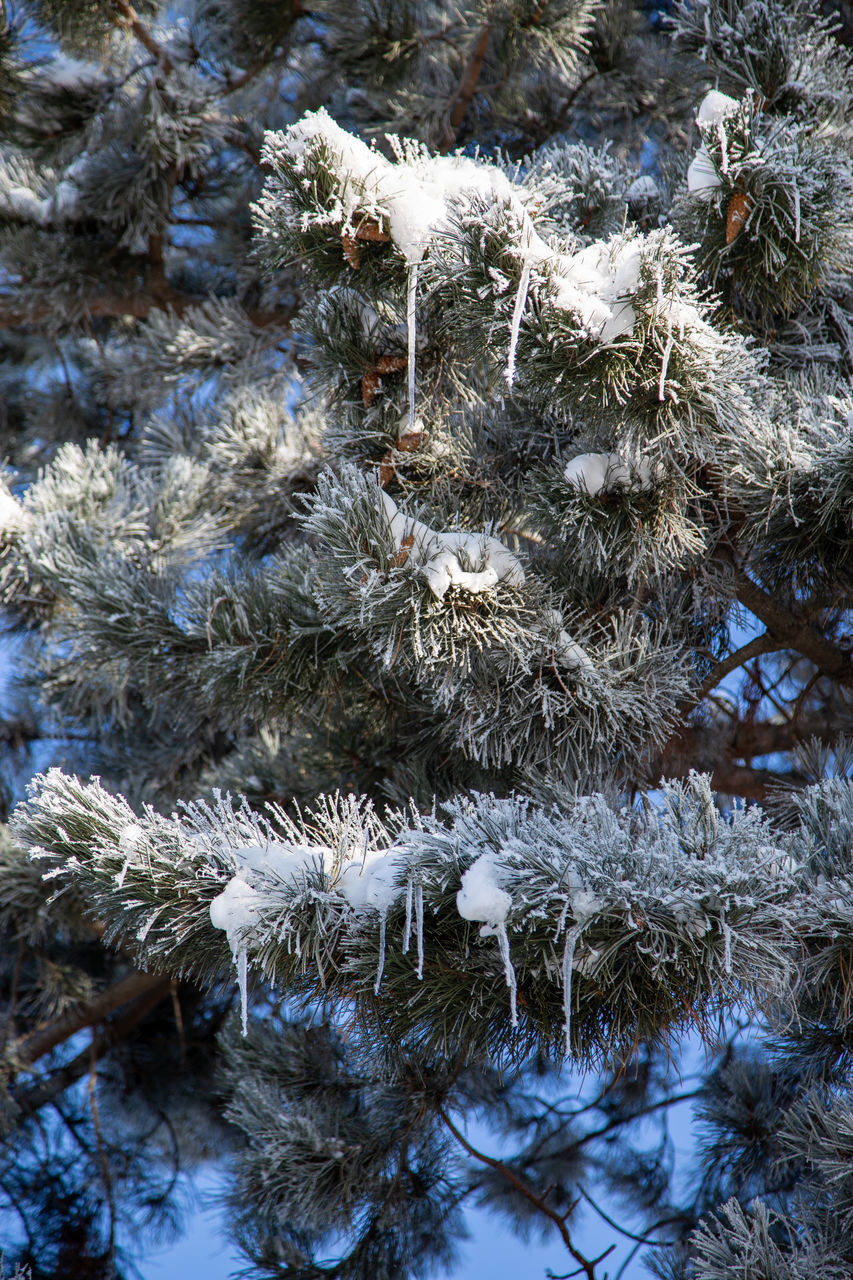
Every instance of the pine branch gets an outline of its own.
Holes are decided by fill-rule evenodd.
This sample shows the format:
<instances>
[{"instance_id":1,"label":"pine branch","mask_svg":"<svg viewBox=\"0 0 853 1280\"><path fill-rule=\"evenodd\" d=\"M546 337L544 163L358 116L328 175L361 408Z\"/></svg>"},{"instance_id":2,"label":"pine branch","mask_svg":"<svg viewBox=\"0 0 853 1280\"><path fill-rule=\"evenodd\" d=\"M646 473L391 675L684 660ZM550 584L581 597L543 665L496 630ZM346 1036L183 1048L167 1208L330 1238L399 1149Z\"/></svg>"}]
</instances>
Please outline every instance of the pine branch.
<instances>
[{"instance_id":1,"label":"pine branch","mask_svg":"<svg viewBox=\"0 0 853 1280\"><path fill-rule=\"evenodd\" d=\"M765 632L718 662L701 683L696 691L696 701L701 702L725 677L748 661L760 655L779 651L787 646L776 641L769 633Z\"/></svg>"},{"instance_id":2,"label":"pine branch","mask_svg":"<svg viewBox=\"0 0 853 1280\"><path fill-rule=\"evenodd\" d=\"M719 553L733 567L736 598L766 626L769 637L780 645L794 650L811 661L824 673L843 685L853 685L853 654L829 641L818 629L785 608L738 566L733 555Z\"/></svg>"},{"instance_id":3,"label":"pine branch","mask_svg":"<svg viewBox=\"0 0 853 1280\"><path fill-rule=\"evenodd\" d=\"M147 991L136 998L121 1016L107 1023L97 1034L94 1041L63 1067L51 1074L48 1078L15 1097L15 1101L22 1121L56 1098L90 1071L93 1055L98 1060L123 1040L145 1019L172 990L172 979L167 976L160 975Z\"/></svg>"},{"instance_id":4,"label":"pine branch","mask_svg":"<svg viewBox=\"0 0 853 1280\"><path fill-rule=\"evenodd\" d=\"M492 33L492 23L486 23L480 30L469 61L453 99L448 126L438 145L438 152L445 154L453 147L468 107L477 89Z\"/></svg>"},{"instance_id":5,"label":"pine branch","mask_svg":"<svg viewBox=\"0 0 853 1280\"><path fill-rule=\"evenodd\" d=\"M122 978L103 991L85 1006L68 1013L17 1041L10 1050L18 1070L25 1070L39 1059L80 1030L102 1021L111 1013L125 1004L151 991L159 989L163 981L162 975L135 971Z\"/></svg>"}]
</instances>

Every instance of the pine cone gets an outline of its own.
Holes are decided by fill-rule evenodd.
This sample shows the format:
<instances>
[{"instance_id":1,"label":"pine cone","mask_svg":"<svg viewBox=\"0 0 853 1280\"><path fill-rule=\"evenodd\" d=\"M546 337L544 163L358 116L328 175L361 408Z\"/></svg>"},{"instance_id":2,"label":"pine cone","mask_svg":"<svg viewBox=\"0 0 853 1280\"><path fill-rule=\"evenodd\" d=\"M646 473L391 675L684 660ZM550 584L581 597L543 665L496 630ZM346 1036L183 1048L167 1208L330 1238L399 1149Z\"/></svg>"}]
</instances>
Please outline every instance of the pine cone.
<instances>
[{"instance_id":1,"label":"pine cone","mask_svg":"<svg viewBox=\"0 0 853 1280\"><path fill-rule=\"evenodd\" d=\"M387 354L379 357L371 370L362 377L361 382L362 399L365 408L370 408L374 401L381 383L382 375L400 371L406 368L408 358L404 355Z\"/></svg>"},{"instance_id":2,"label":"pine cone","mask_svg":"<svg viewBox=\"0 0 853 1280\"><path fill-rule=\"evenodd\" d=\"M752 198L743 192L734 192L729 199L727 210L726 231L726 244L730 246L740 233L748 217L753 204Z\"/></svg>"}]
</instances>

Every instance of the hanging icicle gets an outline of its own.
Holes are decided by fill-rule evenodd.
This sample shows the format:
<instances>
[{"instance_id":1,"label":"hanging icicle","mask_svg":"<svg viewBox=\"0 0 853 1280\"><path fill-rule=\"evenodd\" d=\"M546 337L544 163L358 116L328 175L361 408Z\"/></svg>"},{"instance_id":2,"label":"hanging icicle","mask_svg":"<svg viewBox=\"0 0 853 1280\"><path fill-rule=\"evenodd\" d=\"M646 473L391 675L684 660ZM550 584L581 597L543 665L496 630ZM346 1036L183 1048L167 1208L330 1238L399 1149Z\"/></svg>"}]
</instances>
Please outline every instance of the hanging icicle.
<instances>
[{"instance_id":1,"label":"hanging icicle","mask_svg":"<svg viewBox=\"0 0 853 1280\"><path fill-rule=\"evenodd\" d=\"M510 994L511 1025L514 1029L518 1025L517 1012L517 985L515 972L511 960L508 935L505 924L501 923L495 929L498 940L501 958L503 962L506 981Z\"/></svg>"},{"instance_id":2,"label":"hanging icicle","mask_svg":"<svg viewBox=\"0 0 853 1280\"><path fill-rule=\"evenodd\" d=\"M379 948L379 958L374 992L375 996L379 994L380 987L385 965L386 951L386 932L387 910L383 909L380 913Z\"/></svg>"},{"instance_id":3,"label":"hanging icicle","mask_svg":"<svg viewBox=\"0 0 853 1280\"><path fill-rule=\"evenodd\" d=\"M418 963L416 972L418 979L423 980L424 950L424 910L423 887L420 883L416 887L415 896L416 939L417 943Z\"/></svg>"},{"instance_id":4,"label":"hanging icicle","mask_svg":"<svg viewBox=\"0 0 853 1280\"><path fill-rule=\"evenodd\" d=\"M519 336L521 322L527 299L531 270L531 264L529 258L525 257L515 301L511 324L507 364L505 371L505 377L509 387L513 386L516 368L516 352Z\"/></svg>"},{"instance_id":5,"label":"hanging icicle","mask_svg":"<svg viewBox=\"0 0 853 1280\"><path fill-rule=\"evenodd\" d=\"M724 916L721 920L721 930L723 935L724 945L724 970L727 975L731 975L732 969L731 939L732 937L731 928Z\"/></svg>"},{"instance_id":6,"label":"hanging icicle","mask_svg":"<svg viewBox=\"0 0 853 1280\"><path fill-rule=\"evenodd\" d=\"M413 896L413 881L410 875L407 881L406 892L405 919L402 946L403 955L408 953L411 938L412 920Z\"/></svg>"},{"instance_id":7,"label":"hanging icicle","mask_svg":"<svg viewBox=\"0 0 853 1280\"><path fill-rule=\"evenodd\" d=\"M408 349L408 433L413 434L415 430L415 383L416 361L416 303L418 272L418 263L411 263L408 269L407 292L407 327Z\"/></svg>"},{"instance_id":8,"label":"hanging icicle","mask_svg":"<svg viewBox=\"0 0 853 1280\"><path fill-rule=\"evenodd\" d=\"M563 1001L566 1050L571 1055L572 982L575 948L581 930L576 926L567 931L563 954L562 973Z\"/></svg>"},{"instance_id":9,"label":"hanging icicle","mask_svg":"<svg viewBox=\"0 0 853 1280\"><path fill-rule=\"evenodd\" d=\"M245 1038L248 1033L248 961L247 950L245 946L241 946L238 950L235 959L241 1008L241 1022L242 1034Z\"/></svg>"}]
</instances>

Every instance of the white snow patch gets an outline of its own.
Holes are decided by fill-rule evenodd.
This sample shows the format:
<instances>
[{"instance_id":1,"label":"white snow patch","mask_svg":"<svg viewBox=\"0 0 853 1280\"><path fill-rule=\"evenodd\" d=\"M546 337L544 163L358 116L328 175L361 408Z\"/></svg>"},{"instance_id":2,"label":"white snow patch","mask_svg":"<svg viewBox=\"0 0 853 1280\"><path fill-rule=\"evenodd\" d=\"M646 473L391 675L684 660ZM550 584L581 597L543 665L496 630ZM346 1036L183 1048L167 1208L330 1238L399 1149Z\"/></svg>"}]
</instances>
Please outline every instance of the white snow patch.
<instances>
[{"instance_id":1,"label":"white snow patch","mask_svg":"<svg viewBox=\"0 0 853 1280\"><path fill-rule=\"evenodd\" d=\"M96 63L85 61L60 53L55 55L48 63L32 68L32 78L36 84L49 83L60 89L74 90L78 88L102 82L107 78L103 67Z\"/></svg>"},{"instance_id":2,"label":"white snow patch","mask_svg":"<svg viewBox=\"0 0 853 1280\"><path fill-rule=\"evenodd\" d=\"M334 220L341 214L344 230L356 230L353 214L387 220L392 240L410 265L421 262L435 231L446 219L449 203L462 195L480 195L490 202L515 199L511 183L500 169L459 156L435 156L410 153L406 160L393 164L363 142L340 127L321 107L294 124L287 131L287 149L297 171L304 162L305 152L323 144L339 159L350 180L342 195Z\"/></svg>"},{"instance_id":3,"label":"white snow patch","mask_svg":"<svg viewBox=\"0 0 853 1280\"><path fill-rule=\"evenodd\" d=\"M717 125L739 110L739 104L737 100L716 90L709 90L703 99L695 117L697 125L704 126Z\"/></svg>"},{"instance_id":4,"label":"white snow patch","mask_svg":"<svg viewBox=\"0 0 853 1280\"><path fill-rule=\"evenodd\" d=\"M500 887L493 855L488 853L480 856L463 874L460 889L457 894L457 910L462 918L474 922L483 921L480 931L480 937L497 936L506 982L510 992L511 1026L517 1026L517 988L515 972L511 961L508 935L505 922L512 903L511 895Z\"/></svg>"},{"instance_id":5,"label":"white snow patch","mask_svg":"<svg viewBox=\"0 0 853 1280\"><path fill-rule=\"evenodd\" d=\"M4 485L0 484L0 536L24 533L32 526L33 520L32 516Z\"/></svg>"},{"instance_id":6,"label":"white snow patch","mask_svg":"<svg viewBox=\"0 0 853 1280\"><path fill-rule=\"evenodd\" d=\"M721 186L722 181L709 155L706 145L702 142L688 168L687 175L688 191L694 194L705 192L709 197L713 190Z\"/></svg>"},{"instance_id":7,"label":"white snow patch","mask_svg":"<svg viewBox=\"0 0 853 1280\"><path fill-rule=\"evenodd\" d=\"M486 590L503 580L517 586L524 582L524 572L518 559L498 540L488 535L457 530L439 532L401 512L389 495L380 491L387 519L398 548L403 549L403 541L411 537L414 541L409 547L409 556L421 569L434 596L441 601L452 584L474 595ZM466 569L462 561L472 564L486 562L482 570Z\"/></svg>"},{"instance_id":8,"label":"white snow patch","mask_svg":"<svg viewBox=\"0 0 853 1280\"><path fill-rule=\"evenodd\" d=\"M226 932L232 952L236 954L237 947L245 934L252 929L257 922L263 895L238 875L229 880L222 892L211 901L209 910L212 927Z\"/></svg>"},{"instance_id":9,"label":"white snow patch","mask_svg":"<svg viewBox=\"0 0 853 1280\"><path fill-rule=\"evenodd\" d=\"M542 616L545 627L545 637L550 646L555 660L566 669L576 671L583 670L589 672L595 671L594 664L584 649L570 634L565 628L562 614L557 610L549 610Z\"/></svg>"},{"instance_id":10,"label":"white snow patch","mask_svg":"<svg viewBox=\"0 0 853 1280\"><path fill-rule=\"evenodd\" d=\"M605 492L610 492L618 487L635 487L646 490L652 487L657 469L648 461L642 458L635 464L629 464L618 453L589 453L577 456L568 463L564 470L564 477L571 486L592 496Z\"/></svg>"},{"instance_id":11,"label":"white snow patch","mask_svg":"<svg viewBox=\"0 0 853 1280\"><path fill-rule=\"evenodd\" d=\"M564 255L555 260L556 270L553 280L554 292L553 301L558 308L573 311L592 337L606 344L632 332L637 317L628 296L637 289L643 258L644 241L639 236L623 242L597 242L572 255Z\"/></svg>"},{"instance_id":12,"label":"white snow patch","mask_svg":"<svg viewBox=\"0 0 853 1280\"><path fill-rule=\"evenodd\" d=\"M638 176L630 185L627 192L628 200L634 202L647 199L657 198L660 194L659 186L651 174Z\"/></svg>"},{"instance_id":13,"label":"white snow patch","mask_svg":"<svg viewBox=\"0 0 853 1280\"><path fill-rule=\"evenodd\" d=\"M493 929L504 923L512 904L511 895L500 887L493 856L489 854L483 854L464 872L457 896L457 910L464 920L484 922Z\"/></svg>"},{"instance_id":14,"label":"white snow patch","mask_svg":"<svg viewBox=\"0 0 853 1280\"><path fill-rule=\"evenodd\" d=\"M361 860L345 862L334 886L346 899L353 908L371 907L385 913L404 890L395 883L399 864L399 854L395 851L369 853Z\"/></svg>"}]
</instances>

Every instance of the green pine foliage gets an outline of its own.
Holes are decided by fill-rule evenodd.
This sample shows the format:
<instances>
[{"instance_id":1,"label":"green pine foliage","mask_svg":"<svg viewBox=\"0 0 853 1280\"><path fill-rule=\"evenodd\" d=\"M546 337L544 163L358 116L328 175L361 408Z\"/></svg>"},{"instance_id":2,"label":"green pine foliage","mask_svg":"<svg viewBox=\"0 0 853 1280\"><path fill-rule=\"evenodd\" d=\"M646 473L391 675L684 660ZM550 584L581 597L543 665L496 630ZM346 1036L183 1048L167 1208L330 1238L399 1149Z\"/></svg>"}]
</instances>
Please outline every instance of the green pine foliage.
<instances>
[{"instance_id":1,"label":"green pine foliage","mask_svg":"<svg viewBox=\"0 0 853 1280\"><path fill-rule=\"evenodd\" d=\"M626 1275L638 1251L670 1280L838 1280L853 1268L853 991L851 554L853 374L853 68L841 9L804 0L601 5L583 0L160 3L19 1L0 24L0 433L0 598L23 671L4 711L0 904L3 1105L0 1109L0 1244L35 1277L85 1273L114 1280L179 1220L188 1174L215 1155L229 1157L228 1225L254 1276L394 1280L453 1272L469 1204L490 1208L522 1233L550 1232L557 1274ZM690 1101L699 1133L692 1180L675 1170L667 1112ZM627 1242L620 1263L584 1249L580 1204ZM674 1067L688 1035L708 1056L684 1090ZM572 1094L575 1067L595 1084Z\"/></svg>"}]
</instances>

